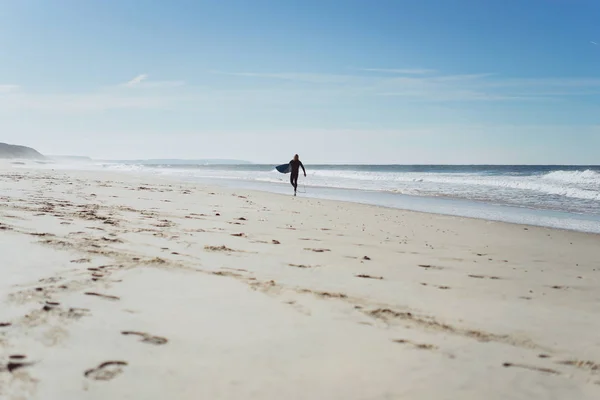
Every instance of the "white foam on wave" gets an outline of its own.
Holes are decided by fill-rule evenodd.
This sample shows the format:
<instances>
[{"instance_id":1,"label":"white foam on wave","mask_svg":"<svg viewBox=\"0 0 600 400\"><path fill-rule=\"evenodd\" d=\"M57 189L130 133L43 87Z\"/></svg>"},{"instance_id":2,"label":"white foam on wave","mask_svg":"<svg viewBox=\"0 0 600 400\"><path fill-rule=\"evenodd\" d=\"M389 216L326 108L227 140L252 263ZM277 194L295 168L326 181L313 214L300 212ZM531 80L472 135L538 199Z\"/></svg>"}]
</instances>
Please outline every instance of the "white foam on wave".
<instances>
[{"instance_id":1,"label":"white foam on wave","mask_svg":"<svg viewBox=\"0 0 600 400\"><path fill-rule=\"evenodd\" d=\"M301 183L309 186L389 192L416 195L433 195L469 198L488 198L502 202L503 197L517 203L519 198L534 196L556 196L574 199L600 201L600 182L596 180L600 175L594 171L557 171L542 175L488 175L480 173L387 172L371 171L326 170L309 170L308 179L301 177ZM156 173L192 177L216 179L234 179L274 183L287 183L290 175L282 175L275 170L263 171L208 169L155 168Z\"/></svg>"},{"instance_id":2,"label":"white foam on wave","mask_svg":"<svg viewBox=\"0 0 600 400\"><path fill-rule=\"evenodd\" d=\"M512 189L535 192L542 194L600 201L600 174L592 170L578 171L556 171L543 175L485 175L473 173L453 173L385 172L326 170L314 171L316 177L326 177L336 180L348 180L363 181L373 183L378 182L382 183L380 190L389 190L395 192L404 192L406 184L417 185L411 189L417 189L420 183L439 184L440 193L467 191L469 187L473 190L482 190L486 188ZM429 187L428 191L434 188Z\"/></svg>"},{"instance_id":3,"label":"white foam on wave","mask_svg":"<svg viewBox=\"0 0 600 400\"><path fill-rule=\"evenodd\" d=\"M99 166L105 169L124 172L135 172L144 171L145 169L143 166L135 164L111 164L103 163L101 164L96 164Z\"/></svg>"},{"instance_id":4,"label":"white foam on wave","mask_svg":"<svg viewBox=\"0 0 600 400\"><path fill-rule=\"evenodd\" d=\"M592 170L587 169L583 171L555 171L545 174L542 179L564 182L569 183L579 183L595 185L600 189L600 173Z\"/></svg>"}]
</instances>

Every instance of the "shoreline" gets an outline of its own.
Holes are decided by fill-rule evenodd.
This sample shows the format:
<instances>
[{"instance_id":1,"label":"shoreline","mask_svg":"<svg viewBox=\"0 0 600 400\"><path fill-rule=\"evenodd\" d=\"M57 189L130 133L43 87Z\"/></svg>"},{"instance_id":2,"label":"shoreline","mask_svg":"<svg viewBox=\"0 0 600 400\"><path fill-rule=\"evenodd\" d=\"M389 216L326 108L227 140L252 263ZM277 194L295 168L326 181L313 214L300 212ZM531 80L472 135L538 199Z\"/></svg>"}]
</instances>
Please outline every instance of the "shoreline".
<instances>
[{"instance_id":1,"label":"shoreline","mask_svg":"<svg viewBox=\"0 0 600 400\"><path fill-rule=\"evenodd\" d=\"M447 201L453 203L463 203L466 208L473 205L479 205L486 208L499 208L515 210L524 210L541 214L558 214L562 216L569 216L576 220L580 220L592 222L598 222L598 227L594 226L591 230L580 230L580 229L529 223L508 221L503 219L497 219L432 211L427 211L410 208L404 208L396 206L379 204L371 202L363 202L354 200L321 196L306 196L305 198L338 202L385 208L385 209L409 212L420 214L428 214L500 223L530 227L543 228L598 235L600 235L600 216L592 216L595 218L585 218L593 215L567 212L547 209L537 209L524 206L521 207L512 205L491 203L481 201L441 196L422 196L366 190L322 187L318 186L311 186L309 187L323 189L331 191L364 193L368 193L378 195L389 195L413 199L417 201L422 200L434 202L441 201ZM220 182L215 179L197 179L193 180L180 180L189 183L203 184L205 182L209 182L208 186L224 188L231 190L240 189L272 194L289 198L292 194L285 194L282 190L276 191L264 189L252 189L251 186L258 186L253 183L238 186L224 184L225 180ZM239 183L246 183L245 181L234 180ZM288 187L287 191L291 191ZM579 216L583 218L575 218Z\"/></svg>"},{"instance_id":2,"label":"shoreline","mask_svg":"<svg viewBox=\"0 0 600 400\"><path fill-rule=\"evenodd\" d=\"M553 394L562 398L595 399L600 395L600 348L596 334L600 323L595 317L600 301L600 262L596 259L598 235L385 208L377 206L297 197L282 202L279 196L240 189L230 189L117 173L28 170L0 171L0 232L5 274L12 278L0 286L0 397L10 399L94 399L132 397L194 399L199 397L231 399L325 398L339 400L391 397L489 399L544 399Z\"/></svg>"},{"instance_id":3,"label":"shoreline","mask_svg":"<svg viewBox=\"0 0 600 400\"><path fill-rule=\"evenodd\" d=\"M552 215L560 215L556 220L564 220L570 218L574 220L592 223L587 230L581 229L524 222L512 221L502 217L490 218L438 211L435 207L431 210L397 206L365 201L353 200L343 195L338 197L325 195L319 196L310 195L306 196L297 196L305 198L385 208L391 210L445 216L516 225L526 227L543 228L600 235L600 216L574 213L552 210L538 209L502 204L498 204L472 200L439 196L421 196L355 189L334 188L314 186L306 186L333 193L337 192L341 193L372 194L376 197L383 196L392 196L411 200L415 203L421 203L421 208L424 203L432 204L446 201L450 204L462 204L462 209L467 209L478 206L484 209L492 209L513 210L517 215L521 211L530 212L545 217L555 218ZM184 182L222 188L230 190L246 190L280 196L287 198L292 197L291 190L287 184L261 183L230 179L173 179L169 177L163 177L169 181ZM280 190L258 189L256 186L277 186Z\"/></svg>"},{"instance_id":4,"label":"shoreline","mask_svg":"<svg viewBox=\"0 0 600 400\"><path fill-rule=\"evenodd\" d=\"M539 209L523 206L496 203L443 196L421 196L371 190L337 188L321 186L305 186L320 191L317 195L312 193L302 197L376 206L391 209L421 213L451 216L456 217L514 224L529 227L538 227L596 234L600 234L600 216L593 214L587 214L548 209ZM88 172L97 172L103 174L124 174L132 176L144 176L150 179L164 179L171 182L196 184L222 188L255 191L286 196L291 191L289 186L284 182L280 183L256 181L249 181L238 179L225 179L190 177L171 175L161 175L146 171L126 171L99 169L84 170L75 168L63 168L55 171ZM34 165L27 170L37 170ZM301 181L299 186L304 185Z\"/></svg>"}]
</instances>

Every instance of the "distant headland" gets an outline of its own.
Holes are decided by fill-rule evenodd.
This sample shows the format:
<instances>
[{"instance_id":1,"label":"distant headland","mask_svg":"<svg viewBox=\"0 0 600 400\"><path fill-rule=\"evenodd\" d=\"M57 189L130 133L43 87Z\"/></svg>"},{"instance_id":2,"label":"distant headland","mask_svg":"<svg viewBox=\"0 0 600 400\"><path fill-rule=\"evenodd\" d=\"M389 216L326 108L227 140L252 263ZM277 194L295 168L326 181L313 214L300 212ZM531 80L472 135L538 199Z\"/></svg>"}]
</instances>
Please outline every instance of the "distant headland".
<instances>
[{"instance_id":1,"label":"distant headland","mask_svg":"<svg viewBox=\"0 0 600 400\"><path fill-rule=\"evenodd\" d=\"M45 160L46 157L33 148L18 145L14 145L0 142L0 159L20 159L41 160Z\"/></svg>"}]
</instances>

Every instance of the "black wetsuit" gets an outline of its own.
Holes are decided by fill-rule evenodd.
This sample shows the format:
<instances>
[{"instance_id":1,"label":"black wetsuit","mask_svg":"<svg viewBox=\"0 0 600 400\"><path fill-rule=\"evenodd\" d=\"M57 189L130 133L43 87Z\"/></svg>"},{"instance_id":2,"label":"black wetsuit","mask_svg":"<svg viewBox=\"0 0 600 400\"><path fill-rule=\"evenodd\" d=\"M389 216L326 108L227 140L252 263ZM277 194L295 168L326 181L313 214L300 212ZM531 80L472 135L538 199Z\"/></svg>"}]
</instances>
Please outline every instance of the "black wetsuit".
<instances>
[{"instance_id":1,"label":"black wetsuit","mask_svg":"<svg viewBox=\"0 0 600 400\"><path fill-rule=\"evenodd\" d=\"M297 183L299 174L299 170L300 166L302 168L305 175L306 175L306 172L304 167L301 161L299 160L291 160L289 164L290 166L291 171L290 182L291 184L294 188L294 192L296 192L297 188Z\"/></svg>"}]
</instances>

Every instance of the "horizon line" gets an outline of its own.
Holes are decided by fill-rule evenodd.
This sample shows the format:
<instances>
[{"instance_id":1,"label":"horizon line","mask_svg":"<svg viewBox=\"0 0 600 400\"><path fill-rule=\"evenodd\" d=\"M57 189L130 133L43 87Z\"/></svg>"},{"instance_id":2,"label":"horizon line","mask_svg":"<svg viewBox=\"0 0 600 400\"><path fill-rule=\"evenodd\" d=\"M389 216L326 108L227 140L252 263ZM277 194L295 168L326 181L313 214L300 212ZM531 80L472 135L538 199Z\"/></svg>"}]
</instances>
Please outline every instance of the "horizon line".
<instances>
[{"instance_id":1,"label":"horizon line","mask_svg":"<svg viewBox=\"0 0 600 400\"><path fill-rule=\"evenodd\" d=\"M559 167L563 166L567 167L574 166L595 167L600 168L600 164L576 163L571 164L557 163L519 163L515 164L505 163L392 163L345 162L335 162L333 163L319 162L307 164L307 165L326 166L528 166L551 167ZM282 162L256 162L238 159L220 158L145 158L120 159L96 158L85 156L80 156L48 155L45 157L82 158L86 158L92 161L121 162L161 161L194 161L198 162L205 161L233 161L233 163L221 164L212 164L216 165L278 165ZM239 161L239 164L234 163Z\"/></svg>"}]
</instances>

